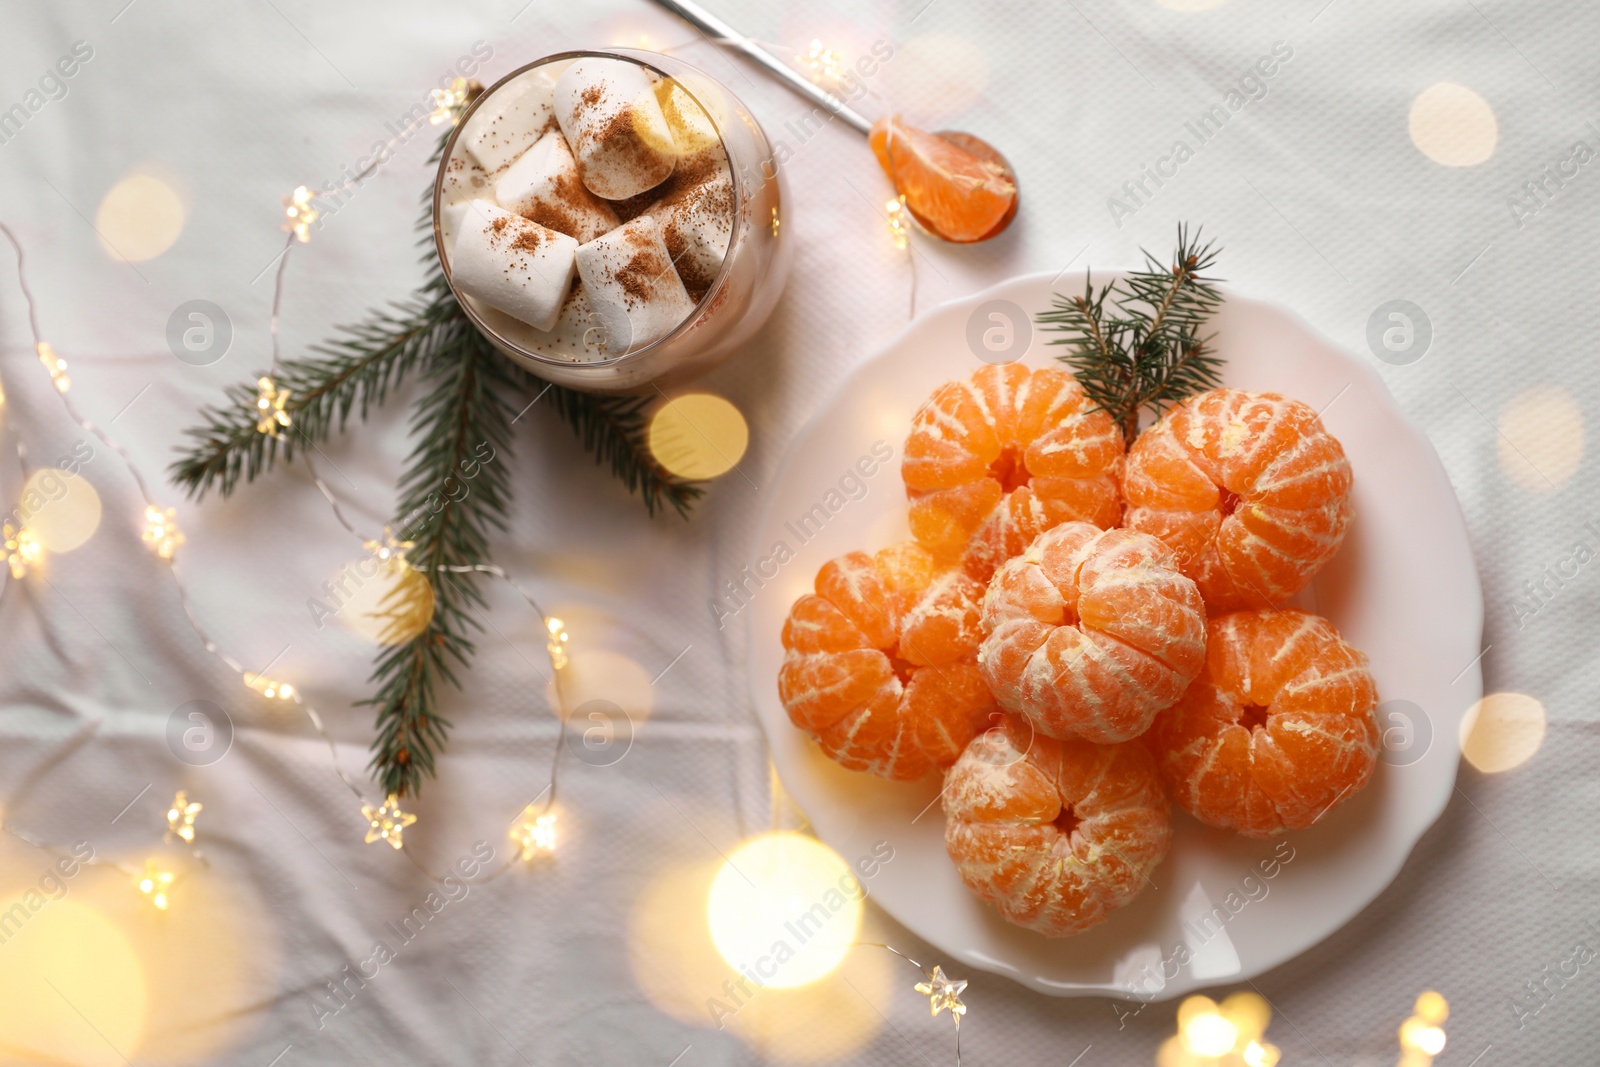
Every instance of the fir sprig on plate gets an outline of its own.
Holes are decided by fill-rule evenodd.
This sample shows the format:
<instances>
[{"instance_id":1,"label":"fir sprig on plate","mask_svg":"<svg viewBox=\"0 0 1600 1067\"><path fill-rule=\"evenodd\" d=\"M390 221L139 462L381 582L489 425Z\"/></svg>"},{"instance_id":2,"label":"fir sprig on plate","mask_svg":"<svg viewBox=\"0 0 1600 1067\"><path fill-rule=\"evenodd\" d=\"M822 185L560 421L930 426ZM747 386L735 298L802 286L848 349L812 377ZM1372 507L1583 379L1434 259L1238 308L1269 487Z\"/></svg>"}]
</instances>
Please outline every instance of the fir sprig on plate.
<instances>
[{"instance_id":1,"label":"fir sprig on plate","mask_svg":"<svg viewBox=\"0 0 1600 1067\"><path fill-rule=\"evenodd\" d=\"M212 489L223 495L347 428L353 412L363 419L409 375L420 374L427 386L411 418L414 447L401 474L393 529L410 544L405 558L432 586L435 608L427 627L414 638L381 650L372 677L377 731L370 768L386 794L413 795L433 772L451 725L437 707L439 681L457 685L455 670L470 663L485 606L473 574L461 569L488 563L488 537L504 524L509 502L509 456L513 425L524 411L549 408L573 429L583 448L639 497L651 515L667 507L686 517L703 490L664 471L648 449L648 398L600 396L545 383L508 361L475 329L449 290L432 243L430 184L422 220L427 278L413 297L338 331L335 338L311 349L311 356L282 360L273 377L277 386L290 392L284 408L290 424L277 435L258 431L254 380L227 387L224 403L201 410L202 424L187 431L192 442L169 470L172 480L196 500Z\"/></svg>"},{"instance_id":2,"label":"fir sprig on plate","mask_svg":"<svg viewBox=\"0 0 1600 1067\"><path fill-rule=\"evenodd\" d=\"M1058 358L1070 367L1090 398L1117 421L1129 446L1137 435L1141 412L1148 411L1157 417L1172 403L1220 385L1221 359L1213 353L1202 327L1224 299L1209 273L1218 255L1213 243L1201 243L1198 230L1191 241L1186 227L1179 225L1176 251L1166 264L1145 251L1146 267L1097 288L1088 274L1082 296L1053 295L1051 309L1036 316L1042 328L1066 334L1048 343L1067 346L1068 352Z\"/></svg>"}]
</instances>

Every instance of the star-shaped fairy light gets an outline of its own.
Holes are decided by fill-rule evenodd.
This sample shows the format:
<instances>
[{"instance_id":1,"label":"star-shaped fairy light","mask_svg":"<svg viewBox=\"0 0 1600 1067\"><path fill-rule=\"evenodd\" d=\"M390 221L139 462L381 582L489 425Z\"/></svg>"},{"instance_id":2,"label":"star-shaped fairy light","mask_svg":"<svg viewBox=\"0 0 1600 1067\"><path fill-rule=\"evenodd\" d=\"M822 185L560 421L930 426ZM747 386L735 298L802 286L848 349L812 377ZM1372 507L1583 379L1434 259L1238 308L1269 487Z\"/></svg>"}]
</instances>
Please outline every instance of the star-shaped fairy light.
<instances>
[{"instance_id":1,"label":"star-shaped fairy light","mask_svg":"<svg viewBox=\"0 0 1600 1067\"><path fill-rule=\"evenodd\" d=\"M31 566L37 565L42 558L43 548L32 529L25 526L15 526L9 523L0 528L0 556L8 565L11 576L15 579L23 578Z\"/></svg>"},{"instance_id":2,"label":"star-shaped fairy light","mask_svg":"<svg viewBox=\"0 0 1600 1067\"><path fill-rule=\"evenodd\" d=\"M64 393L69 390L71 382L70 377L67 373L67 365L66 361L57 356L49 343L40 341L36 345L36 352L41 363L45 366L49 373L53 383L58 391Z\"/></svg>"},{"instance_id":3,"label":"star-shaped fairy light","mask_svg":"<svg viewBox=\"0 0 1600 1067\"><path fill-rule=\"evenodd\" d=\"M169 905L168 892L175 877L173 873L159 868L154 859L147 861L145 872L136 884L139 891L147 897L156 909L163 911L167 910Z\"/></svg>"},{"instance_id":4,"label":"star-shaped fairy light","mask_svg":"<svg viewBox=\"0 0 1600 1067\"><path fill-rule=\"evenodd\" d=\"M267 677L246 671L243 675L243 681L247 687L270 699L292 700L295 695L295 688L290 684L277 681Z\"/></svg>"},{"instance_id":5,"label":"star-shaped fairy light","mask_svg":"<svg viewBox=\"0 0 1600 1067\"><path fill-rule=\"evenodd\" d=\"M258 433L276 437L281 435L281 430L291 425L291 417L285 409L291 394L288 389L279 389L272 378L264 376L258 379L258 396L256 402Z\"/></svg>"},{"instance_id":6,"label":"star-shaped fairy light","mask_svg":"<svg viewBox=\"0 0 1600 1067\"><path fill-rule=\"evenodd\" d=\"M369 805L362 805L362 813L369 823L369 828L364 840L367 844L381 839L397 851L403 847L403 830L417 821L417 815L404 812L399 808L397 795L391 793L380 807L374 808Z\"/></svg>"},{"instance_id":7,"label":"star-shaped fairy light","mask_svg":"<svg viewBox=\"0 0 1600 1067\"><path fill-rule=\"evenodd\" d=\"M384 526L382 540L372 539L364 541L364 547L373 557L381 562L387 562L393 559L404 560L407 552L414 547L414 541L405 541L397 540L389 526Z\"/></svg>"},{"instance_id":8,"label":"star-shaped fairy light","mask_svg":"<svg viewBox=\"0 0 1600 1067\"><path fill-rule=\"evenodd\" d=\"M967 1010L966 1006L960 999L959 995L964 991L968 984L967 980L953 980L944 975L941 966L935 965L931 973L925 972L928 981L919 983L914 987L915 991L930 998L930 1014L936 1016L945 1009L949 1010L958 1029L960 1020Z\"/></svg>"},{"instance_id":9,"label":"star-shaped fairy light","mask_svg":"<svg viewBox=\"0 0 1600 1067\"><path fill-rule=\"evenodd\" d=\"M458 77L452 81L447 88L438 88L431 90L430 97L434 106L429 118L430 124L437 126L447 122L453 125L459 123L460 117L467 104L483 90L481 84Z\"/></svg>"},{"instance_id":10,"label":"star-shaped fairy light","mask_svg":"<svg viewBox=\"0 0 1600 1067\"><path fill-rule=\"evenodd\" d=\"M203 810L203 804L189 801L185 791L180 790L176 794L167 814L168 834L181 839L187 844L192 844L195 837L195 822L197 815Z\"/></svg>"},{"instance_id":11,"label":"star-shaped fairy light","mask_svg":"<svg viewBox=\"0 0 1600 1067\"><path fill-rule=\"evenodd\" d=\"M144 512L145 525L141 539L152 548L161 559L171 560L177 548L184 542L185 538L176 523L174 508L162 509L153 505L148 505Z\"/></svg>"},{"instance_id":12,"label":"star-shaped fairy light","mask_svg":"<svg viewBox=\"0 0 1600 1067\"><path fill-rule=\"evenodd\" d=\"M307 186L301 185L290 194L282 198L285 206L286 219L282 228L287 232L292 232L298 241L305 244L310 238L310 229L320 216L320 212L312 202L313 195Z\"/></svg>"},{"instance_id":13,"label":"star-shaped fairy light","mask_svg":"<svg viewBox=\"0 0 1600 1067\"><path fill-rule=\"evenodd\" d=\"M520 846L522 859L527 860L542 854L549 854L555 851L557 840L556 813L550 810L535 814L531 804L524 811L518 824L511 832L512 839Z\"/></svg>"}]
</instances>

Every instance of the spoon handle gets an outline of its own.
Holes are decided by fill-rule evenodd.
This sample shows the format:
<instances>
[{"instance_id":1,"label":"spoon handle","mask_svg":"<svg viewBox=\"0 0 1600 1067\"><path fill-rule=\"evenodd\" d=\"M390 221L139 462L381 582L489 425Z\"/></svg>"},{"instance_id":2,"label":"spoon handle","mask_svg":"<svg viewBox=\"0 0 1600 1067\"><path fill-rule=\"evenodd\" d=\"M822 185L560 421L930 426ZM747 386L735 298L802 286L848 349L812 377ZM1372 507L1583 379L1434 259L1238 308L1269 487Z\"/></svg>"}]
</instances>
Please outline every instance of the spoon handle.
<instances>
[{"instance_id":1,"label":"spoon handle","mask_svg":"<svg viewBox=\"0 0 1600 1067\"><path fill-rule=\"evenodd\" d=\"M715 43L742 53L760 65L798 94L819 105L862 133L868 133L872 127L868 121L837 98L797 72L773 55L691 0L655 0L659 5L675 14L703 33Z\"/></svg>"}]
</instances>

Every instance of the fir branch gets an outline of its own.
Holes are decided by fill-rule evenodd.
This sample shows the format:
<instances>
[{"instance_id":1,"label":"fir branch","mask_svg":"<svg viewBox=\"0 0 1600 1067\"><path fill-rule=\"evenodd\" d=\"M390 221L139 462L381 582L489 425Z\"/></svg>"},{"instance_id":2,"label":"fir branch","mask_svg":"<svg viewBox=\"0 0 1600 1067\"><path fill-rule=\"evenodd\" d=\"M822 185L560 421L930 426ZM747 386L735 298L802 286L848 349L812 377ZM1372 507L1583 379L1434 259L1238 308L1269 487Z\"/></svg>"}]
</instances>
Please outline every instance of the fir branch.
<instances>
[{"instance_id":1,"label":"fir branch","mask_svg":"<svg viewBox=\"0 0 1600 1067\"><path fill-rule=\"evenodd\" d=\"M629 491L638 493L648 512L653 515L661 504L669 505L682 517L687 518L694 504L703 494L703 488L668 475L654 459L649 450L647 410L653 398L642 396L595 396L551 385L549 389L550 398L559 415L573 430L586 450L593 454L597 465L609 464L611 471Z\"/></svg>"},{"instance_id":2,"label":"fir branch","mask_svg":"<svg viewBox=\"0 0 1600 1067\"><path fill-rule=\"evenodd\" d=\"M1145 251L1145 268L1096 290L1090 277L1081 296L1053 296L1051 309L1036 317L1041 326L1066 335L1049 343L1067 346L1069 352L1057 358L1069 365L1093 402L1114 417L1129 445L1137 435L1141 412L1148 411L1158 417L1169 404L1220 384L1221 360L1210 351L1210 336L1200 332L1223 298L1209 272L1218 256L1212 243L1201 243L1198 230L1191 241L1186 226L1179 225L1176 249L1168 265ZM1106 315L1108 300L1117 314Z\"/></svg>"},{"instance_id":3,"label":"fir branch","mask_svg":"<svg viewBox=\"0 0 1600 1067\"><path fill-rule=\"evenodd\" d=\"M466 667L475 651L472 634L483 629L476 615L487 608L474 574L451 570L488 563L488 535L503 527L509 499L508 463L516 380L509 365L464 318L447 328L459 357L434 362L427 371L428 392L414 413L411 432L416 442L400 484L398 537L413 542L406 559L433 585L435 608L427 628L415 638L380 654L371 677L378 691L362 704L378 708L371 766L385 793L416 794L424 777L433 777L437 755L446 742L450 722L437 711L436 699L439 678L459 688L455 667Z\"/></svg>"}]
</instances>

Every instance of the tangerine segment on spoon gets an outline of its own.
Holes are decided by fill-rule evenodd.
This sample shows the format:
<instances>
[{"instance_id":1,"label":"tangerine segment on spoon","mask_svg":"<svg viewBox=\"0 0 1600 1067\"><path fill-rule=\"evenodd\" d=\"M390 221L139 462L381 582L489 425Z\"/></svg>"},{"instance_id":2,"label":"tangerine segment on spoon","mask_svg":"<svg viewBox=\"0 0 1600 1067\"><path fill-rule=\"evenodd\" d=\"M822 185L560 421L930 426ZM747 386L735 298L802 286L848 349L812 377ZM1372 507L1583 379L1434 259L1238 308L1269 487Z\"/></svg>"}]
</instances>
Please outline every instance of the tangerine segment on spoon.
<instances>
[{"instance_id":1,"label":"tangerine segment on spoon","mask_svg":"<svg viewBox=\"0 0 1600 1067\"><path fill-rule=\"evenodd\" d=\"M946 812L945 845L965 885L1010 922L1053 938L1076 933L1098 924L1137 896L1165 855L1171 838L1170 809L1151 755L1138 741L1101 746L1083 741L1059 741L1033 733L1023 721L1006 716L1002 724L975 738L946 776L943 805Z\"/></svg>"},{"instance_id":2,"label":"tangerine segment on spoon","mask_svg":"<svg viewBox=\"0 0 1600 1067\"><path fill-rule=\"evenodd\" d=\"M1174 707L1161 714L1147 738L1178 804L1206 824L1260 839L1310 826L1365 785L1375 769L1380 735L1374 714L1378 694L1364 654L1346 643L1328 620L1294 609L1258 609L1230 613L1209 622L1205 668Z\"/></svg>"},{"instance_id":3,"label":"tangerine segment on spoon","mask_svg":"<svg viewBox=\"0 0 1600 1067\"><path fill-rule=\"evenodd\" d=\"M816 576L815 593L797 599L781 632L786 654L778 676L779 695L793 724L813 736L827 755L844 767L895 780L914 780L952 763L996 708L977 670L978 606L983 586L957 569L939 565L923 547L907 541L874 554L854 551L825 564Z\"/></svg>"},{"instance_id":4,"label":"tangerine segment on spoon","mask_svg":"<svg viewBox=\"0 0 1600 1067\"><path fill-rule=\"evenodd\" d=\"M916 221L936 236L954 243L973 243L993 237L1005 229L1016 212L1018 193L1014 176L1003 156L980 139L960 132L930 133L902 123L897 116L885 116L872 125L868 143Z\"/></svg>"}]
</instances>

